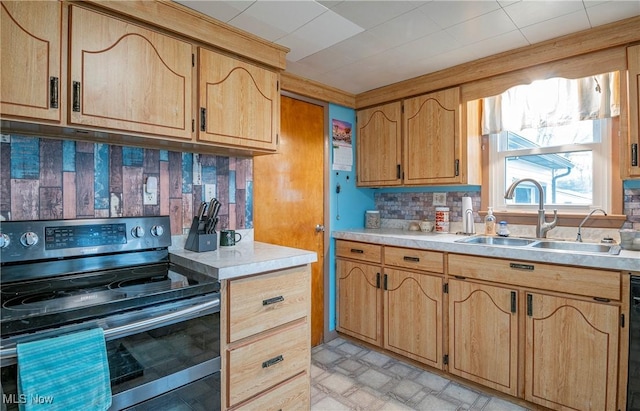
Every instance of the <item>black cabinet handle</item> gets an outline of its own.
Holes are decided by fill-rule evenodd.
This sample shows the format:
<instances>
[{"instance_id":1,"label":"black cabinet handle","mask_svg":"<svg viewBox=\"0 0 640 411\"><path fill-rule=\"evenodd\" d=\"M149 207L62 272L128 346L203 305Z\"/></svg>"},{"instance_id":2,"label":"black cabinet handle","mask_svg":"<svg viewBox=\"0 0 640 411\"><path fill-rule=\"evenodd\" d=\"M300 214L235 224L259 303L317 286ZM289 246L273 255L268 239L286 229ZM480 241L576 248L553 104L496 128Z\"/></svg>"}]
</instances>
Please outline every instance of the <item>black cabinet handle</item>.
<instances>
[{"instance_id":1,"label":"black cabinet handle","mask_svg":"<svg viewBox=\"0 0 640 411\"><path fill-rule=\"evenodd\" d=\"M631 145L631 166L638 166L638 145L639 144L635 143Z\"/></svg>"},{"instance_id":2,"label":"black cabinet handle","mask_svg":"<svg viewBox=\"0 0 640 411\"><path fill-rule=\"evenodd\" d=\"M54 108L55 109L59 108L59 81L58 77L50 77L50 108Z\"/></svg>"},{"instance_id":3,"label":"black cabinet handle","mask_svg":"<svg viewBox=\"0 0 640 411\"><path fill-rule=\"evenodd\" d=\"M515 269L525 270L530 271L534 271L534 265L524 264L514 263L510 263L510 268Z\"/></svg>"},{"instance_id":4,"label":"black cabinet handle","mask_svg":"<svg viewBox=\"0 0 640 411\"><path fill-rule=\"evenodd\" d=\"M262 368L267 368L284 361L284 359L282 355L279 355L262 363Z\"/></svg>"},{"instance_id":5,"label":"black cabinet handle","mask_svg":"<svg viewBox=\"0 0 640 411\"><path fill-rule=\"evenodd\" d=\"M397 179L400 179L401 177L401 165L399 164L397 164Z\"/></svg>"},{"instance_id":6,"label":"black cabinet handle","mask_svg":"<svg viewBox=\"0 0 640 411\"><path fill-rule=\"evenodd\" d=\"M532 317L533 313L533 309L532 304L533 306L532 298L533 298L532 294L527 294L527 316Z\"/></svg>"},{"instance_id":7,"label":"black cabinet handle","mask_svg":"<svg viewBox=\"0 0 640 411\"><path fill-rule=\"evenodd\" d=\"M200 111L200 131L206 131L206 108L201 108Z\"/></svg>"},{"instance_id":8,"label":"black cabinet handle","mask_svg":"<svg viewBox=\"0 0 640 411\"><path fill-rule=\"evenodd\" d=\"M73 95L72 110L75 112L80 112L80 99L81 83L76 81L73 81L72 85L73 89Z\"/></svg>"},{"instance_id":9,"label":"black cabinet handle","mask_svg":"<svg viewBox=\"0 0 640 411\"><path fill-rule=\"evenodd\" d=\"M516 302L517 304L516 297L516 293L515 291L511 291L511 311L512 313L516 313Z\"/></svg>"},{"instance_id":10,"label":"black cabinet handle","mask_svg":"<svg viewBox=\"0 0 640 411\"><path fill-rule=\"evenodd\" d=\"M455 162L454 166L455 170L455 176L459 176L460 170L460 160L456 159Z\"/></svg>"},{"instance_id":11,"label":"black cabinet handle","mask_svg":"<svg viewBox=\"0 0 640 411\"><path fill-rule=\"evenodd\" d=\"M262 303L264 307L265 306L273 304L284 301L284 297L282 296L279 296L271 298L265 300L264 299Z\"/></svg>"},{"instance_id":12,"label":"black cabinet handle","mask_svg":"<svg viewBox=\"0 0 640 411\"><path fill-rule=\"evenodd\" d=\"M351 254L352 253L363 254L364 252L364 250L359 249L355 249L354 248L350 249Z\"/></svg>"},{"instance_id":13,"label":"black cabinet handle","mask_svg":"<svg viewBox=\"0 0 640 411\"><path fill-rule=\"evenodd\" d=\"M419 262L420 260L421 259L417 257L405 256L404 257L404 261L415 262Z\"/></svg>"},{"instance_id":14,"label":"black cabinet handle","mask_svg":"<svg viewBox=\"0 0 640 411\"><path fill-rule=\"evenodd\" d=\"M376 288L380 289L380 273L377 273L376 276Z\"/></svg>"},{"instance_id":15,"label":"black cabinet handle","mask_svg":"<svg viewBox=\"0 0 640 411\"><path fill-rule=\"evenodd\" d=\"M388 278L387 274L384 274L384 290L387 290L388 289L387 284Z\"/></svg>"},{"instance_id":16,"label":"black cabinet handle","mask_svg":"<svg viewBox=\"0 0 640 411\"><path fill-rule=\"evenodd\" d=\"M599 297L594 297L593 299L598 302L603 302L607 303L611 302L611 300L607 298Z\"/></svg>"}]
</instances>

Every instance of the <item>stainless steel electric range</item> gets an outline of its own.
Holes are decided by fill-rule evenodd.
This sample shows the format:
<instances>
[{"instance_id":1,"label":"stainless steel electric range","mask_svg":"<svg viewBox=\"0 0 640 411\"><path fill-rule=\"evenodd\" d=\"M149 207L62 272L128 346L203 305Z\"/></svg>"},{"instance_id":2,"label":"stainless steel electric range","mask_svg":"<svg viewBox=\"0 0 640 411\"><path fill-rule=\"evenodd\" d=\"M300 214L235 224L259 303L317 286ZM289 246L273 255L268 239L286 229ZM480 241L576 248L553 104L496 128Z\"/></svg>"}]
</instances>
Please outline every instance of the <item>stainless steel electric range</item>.
<instances>
[{"instance_id":1,"label":"stainless steel electric range","mask_svg":"<svg viewBox=\"0 0 640 411\"><path fill-rule=\"evenodd\" d=\"M154 401L202 402L204 409L217 409L220 403L219 296L219 282L215 279L170 263L168 249L171 244L169 217L130 217L123 218L4 222L0 226L0 306L0 359L3 409L18 409L16 344L101 326L105 333L113 399L112 409L143 409Z\"/></svg>"}]
</instances>

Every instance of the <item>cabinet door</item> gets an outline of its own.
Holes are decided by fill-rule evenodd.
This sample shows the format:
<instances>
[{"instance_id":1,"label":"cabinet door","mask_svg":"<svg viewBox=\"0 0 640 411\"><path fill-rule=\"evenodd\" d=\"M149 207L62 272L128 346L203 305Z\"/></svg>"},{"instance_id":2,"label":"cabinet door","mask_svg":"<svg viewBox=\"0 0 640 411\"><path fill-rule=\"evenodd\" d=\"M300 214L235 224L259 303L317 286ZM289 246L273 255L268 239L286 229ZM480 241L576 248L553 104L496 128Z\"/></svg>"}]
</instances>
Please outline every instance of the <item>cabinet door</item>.
<instances>
[{"instance_id":1,"label":"cabinet door","mask_svg":"<svg viewBox=\"0 0 640 411\"><path fill-rule=\"evenodd\" d=\"M527 293L525 384L525 400L555 409L596 410L616 410L618 360L618 349L620 308L616 306L531 293Z\"/></svg>"},{"instance_id":2,"label":"cabinet door","mask_svg":"<svg viewBox=\"0 0 640 411\"><path fill-rule=\"evenodd\" d=\"M373 344L381 345L382 319L382 300L380 284L381 280L380 267L372 265L336 259L337 269L338 305L338 319L337 330Z\"/></svg>"},{"instance_id":3,"label":"cabinet door","mask_svg":"<svg viewBox=\"0 0 640 411\"><path fill-rule=\"evenodd\" d=\"M280 102L277 73L234 58L201 48L199 52L200 60L199 86L200 116L199 140L241 148L251 148L275 151L279 126Z\"/></svg>"},{"instance_id":4,"label":"cabinet door","mask_svg":"<svg viewBox=\"0 0 640 411\"><path fill-rule=\"evenodd\" d=\"M404 105L404 183L409 184L455 183L460 182L460 170L462 158L460 135L460 88L454 88L405 100Z\"/></svg>"},{"instance_id":5,"label":"cabinet door","mask_svg":"<svg viewBox=\"0 0 640 411\"><path fill-rule=\"evenodd\" d=\"M442 278L435 276L392 269L386 269L383 279L384 297L384 348L401 354L436 368L442 369Z\"/></svg>"},{"instance_id":6,"label":"cabinet door","mask_svg":"<svg viewBox=\"0 0 640 411\"><path fill-rule=\"evenodd\" d=\"M357 143L356 147L357 153L357 185L362 186L385 186L398 185L402 183L401 166L401 121L402 109L401 102L395 102L381 106L358 111L357 116Z\"/></svg>"},{"instance_id":7,"label":"cabinet door","mask_svg":"<svg viewBox=\"0 0 640 411\"><path fill-rule=\"evenodd\" d=\"M61 65L61 2L53 1L47 2L11 1L1 2L0 18L1 34L0 58L2 62L1 79L1 114L36 119L60 121L59 96Z\"/></svg>"},{"instance_id":8,"label":"cabinet door","mask_svg":"<svg viewBox=\"0 0 640 411\"><path fill-rule=\"evenodd\" d=\"M632 47L627 48L628 73L629 107L629 144L624 151L624 157L627 161L623 161L627 166L627 170L623 170L623 177L640 177L640 153L638 152L640 143L640 44Z\"/></svg>"},{"instance_id":9,"label":"cabinet door","mask_svg":"<svg viewBox=\"0 0 640 411\"><path fill-rule=\"evenodd\" d=\"M103 14L72 6L70 10L70 94L71 98L69 116L72 124L192 139L192 46L188 43Z\"/></svg>"},{"instance_id":10,"label":"cabinet door","mask_svg":"<svg viewBox=\"0 0 640 411\"><path fill-rule=\"evenodd\" d=\"M511 289L451 279L449 283L449 372L464 378L517 397L518 337L517 292Z\"/></svg>"}]
</instances>

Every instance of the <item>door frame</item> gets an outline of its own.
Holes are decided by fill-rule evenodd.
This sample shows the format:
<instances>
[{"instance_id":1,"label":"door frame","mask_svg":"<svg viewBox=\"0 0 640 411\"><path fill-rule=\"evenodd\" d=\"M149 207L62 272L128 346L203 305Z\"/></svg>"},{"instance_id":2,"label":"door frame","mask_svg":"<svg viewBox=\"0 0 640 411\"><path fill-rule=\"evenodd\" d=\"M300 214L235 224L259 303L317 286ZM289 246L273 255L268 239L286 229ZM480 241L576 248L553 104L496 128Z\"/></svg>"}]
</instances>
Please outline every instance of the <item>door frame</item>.
<instances>
[{"instance_id":1,"label":"door frame","mask_svg":"<svg viewBox=\"0 0 640 411\"><path fill-rule=\"evenodd\" d=\"M323 327L324 327L323 343L332 340L338 336L337 331L330 331L329 328L330 321L329 317L330 291L329 270L330 233L331 229L330 224L331 220L330 215L330 194L329 190L330 182L330 161L331 157L329 131L329 103L283 90L282 89L280 95L319 106L323 108L323 131L324 135L323 150L323 185L324 189L323 196L323 218L324 222L323 245L323 251L324 257L323 261L324 313Z\"/></svg>"}]
</instances>

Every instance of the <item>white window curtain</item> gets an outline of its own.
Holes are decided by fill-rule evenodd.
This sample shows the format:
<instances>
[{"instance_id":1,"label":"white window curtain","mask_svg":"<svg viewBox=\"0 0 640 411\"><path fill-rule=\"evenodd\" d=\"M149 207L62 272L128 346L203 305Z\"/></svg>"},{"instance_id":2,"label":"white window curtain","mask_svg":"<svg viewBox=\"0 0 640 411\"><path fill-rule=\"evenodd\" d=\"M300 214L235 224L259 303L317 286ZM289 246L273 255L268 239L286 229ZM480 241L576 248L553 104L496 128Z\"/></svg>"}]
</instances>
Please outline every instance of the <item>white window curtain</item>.
<instances>
[{"instance_id":1,"label":"white window curtain","mask_svg":"<svg viewBox=\"0 0 640 411\"><path fill-rule=\"evenodd\" d=\"M620 111L619 92L619 72L613 72L577 79L554 78L536 81L529 85L521 85L513 87L502 94L483 99L483 134L494 134L504 131L517 131L529 128L538 128L564 125L583 120L609 118L618 116Z\"/></svg>"}]
</instances>

